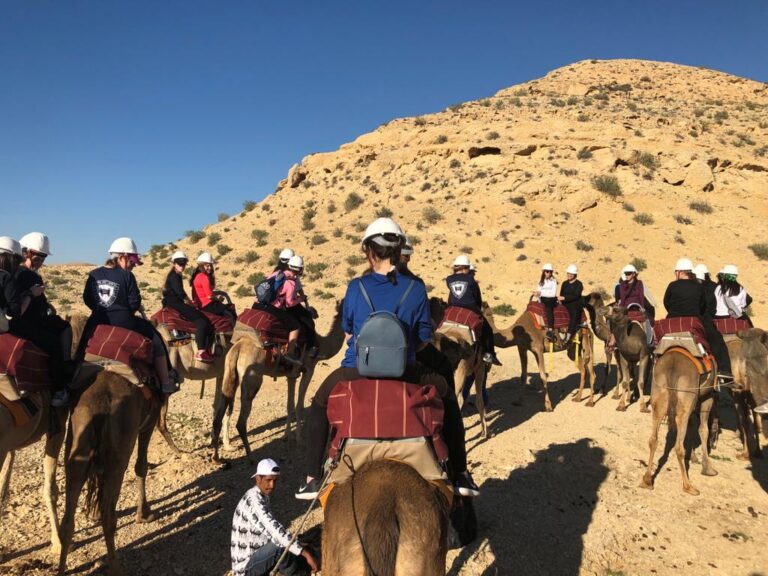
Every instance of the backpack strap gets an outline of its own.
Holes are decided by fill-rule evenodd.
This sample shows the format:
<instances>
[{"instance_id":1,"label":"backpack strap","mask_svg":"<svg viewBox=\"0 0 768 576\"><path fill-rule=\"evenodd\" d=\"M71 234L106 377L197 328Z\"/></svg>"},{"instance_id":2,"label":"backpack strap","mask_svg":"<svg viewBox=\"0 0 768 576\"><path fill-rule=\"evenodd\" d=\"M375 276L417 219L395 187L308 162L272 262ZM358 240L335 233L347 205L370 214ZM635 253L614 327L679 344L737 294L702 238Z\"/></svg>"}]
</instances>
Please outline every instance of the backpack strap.
<instances>
[{"instance_id":1,"label":"backpack strap","mask_svg":"<svg viewBox=\"0 0 768 576\"><path fill-rule=\"evenodd\" d=\"M409 284L402 296L398 302L394 311L396 317L398 310L409 294L415 283L415 279L411 279Z\"/></svg>"},{"instance_id":2,"label":"backpack strap","mask_svg":"<svg viewBox=\"0 0 768 576\"><path fill-rule=\"evenodd\" d=\"M359 287L361 292L364 299L373 313L376 311L370 298L364 286L361 278L358 282Z\"/></svg>"},{"instance_id":3,"label":"backpack strap","mask_svg":"<svg viewBox=\"0 0 768 576\"><path fill-rule=\"evenodd\" d=\"M416 281L415 279L411 279L409 284L398 302L394 311L395 317L400 307L407 297L412 289ZM372 312L377 312L363 284L362 280L361 278L358 282L362 295Z\"/></svg>"}]
</instances>

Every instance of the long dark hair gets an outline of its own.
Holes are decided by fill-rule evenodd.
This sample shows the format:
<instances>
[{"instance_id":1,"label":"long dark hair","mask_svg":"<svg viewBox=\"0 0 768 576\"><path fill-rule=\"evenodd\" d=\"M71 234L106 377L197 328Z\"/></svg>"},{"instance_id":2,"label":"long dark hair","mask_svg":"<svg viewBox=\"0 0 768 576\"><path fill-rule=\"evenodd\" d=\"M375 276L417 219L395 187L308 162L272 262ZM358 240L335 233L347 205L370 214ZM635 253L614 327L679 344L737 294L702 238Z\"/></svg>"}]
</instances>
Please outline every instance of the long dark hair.
<instances>
[{"instance_id":1,"label":"long dark hair","mask_svg":"<svg viewBox=\"0 0 768 576\"><path fill-rule=\"evenodd\" d=\"M543 286L543 283L545 279L545 275L547 271L542 271L540 277L539 286ZM557 283L557 281L554 276L554 272L552 270L551 274L551 278Z\"/></svg>"},{"instance_id":2,"label":"long dark hair","mask_svg":"<svg viewBox=\"0 0 768 576\"><path fill-rule=\"evenodd\" d=\"M17 270L22 261L18 255L11 253L6 252L2 252L0 255L0 270L3 270L9 273L9 275L13 276Z\"/></svg>"},{"instance_id":3,"label":"long dark hair","mask_svg":"<svg viewBox=\"0 0 768 576\"><path fill-rule=\"evenodd\" d=\"M384 261L388 260L393 267L391 271L387 275L390 282L394 284L396 280L397 266L400 261L401 251L403 242L396 246L383 246L369 239L364 244L363 249L366 254L378 261Z\"/></svg>"},{"instance_id":4,"label":"long dark hair","mask_svg":"<svg viewBox=\"0 0 768 576\"><path fill-rule=\"evenodd\" d=\"M197 275L202 273L203 274L207 274L203 269L203 263L198 264L192 275L190 279L190 286L194 289L194 281ZM212 290L215 289L215 269L213 266L210 274L208 274Z\"/></svg>"},{"instance_id":5,"label":"long dark hair","mask_svg":"<svg viewBox=\"0 0 768 576\"><path fill-rule=\"evenodd\" d=\"M742 286L735 280L729 280L723 275L719 275L718 278L722 294L726 296L733 297L738 295L742 291Z\"/></svg>"}]
</instances>

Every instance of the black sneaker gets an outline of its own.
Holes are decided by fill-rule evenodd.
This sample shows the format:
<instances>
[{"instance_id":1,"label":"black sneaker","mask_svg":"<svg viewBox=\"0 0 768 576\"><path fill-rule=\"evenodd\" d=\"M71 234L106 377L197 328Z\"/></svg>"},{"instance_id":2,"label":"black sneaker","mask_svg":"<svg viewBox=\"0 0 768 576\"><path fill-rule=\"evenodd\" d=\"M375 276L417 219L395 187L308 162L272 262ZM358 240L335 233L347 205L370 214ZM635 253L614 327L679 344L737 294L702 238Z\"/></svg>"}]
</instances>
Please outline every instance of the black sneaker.
<instances>
[{"instance_id":1,"label":"black sneaker","mask_svg":"<svg viewBox=\"0 0 768 576\"><path fill-rule=\"evenodd\" d=\"M303 367L302 361L297 352L285 354L282 358L288 363L299 367Z\"/></svg>"},{"instance_id":2,"label":"black sneaker","mask_svg":"<svg viewBox=\"0 0 768 576\"><path fill-rule=\"evenodd\" d=\"M463 496L476 497L480 495L479 487L476 485L468 471L466 471L459 475L455 482L454 489L456 493Z\"/></svg>"},{"instance_id":3,"label":"black sneaker","mask_svg":"<svg viewBox=\"0 0 768 576\"><path fill-rule=\"evenodd\" d=\"M321 487L320 480L316 478L314 478L308 482L303 482L295 494L295 498L301 500L312 500L316 498Z\"/></svg>"},{"instance_id":4,"label":"black sneaker","mask_svg":"<svg viewBox=\"0 0 768 576\"><path fill-rule=\"evenodd\" d=\"M546 336L547 340L554 343L555 341L556 343L557 338L553 331L552 330L548 330Z\"/></svg>"}]
</instances>

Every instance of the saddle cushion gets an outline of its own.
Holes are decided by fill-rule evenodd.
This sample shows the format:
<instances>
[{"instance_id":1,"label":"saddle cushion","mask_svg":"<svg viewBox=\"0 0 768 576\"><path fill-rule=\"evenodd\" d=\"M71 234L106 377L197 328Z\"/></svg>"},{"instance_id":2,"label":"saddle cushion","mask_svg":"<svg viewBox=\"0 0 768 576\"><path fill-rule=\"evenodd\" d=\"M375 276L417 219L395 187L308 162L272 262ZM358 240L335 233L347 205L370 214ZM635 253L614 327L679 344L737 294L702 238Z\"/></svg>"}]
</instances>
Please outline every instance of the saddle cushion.
<instances>
[{"instance_id":1,"label":"saddle cushion","mask_svg":"<svg viewBox=\"0 0 768 576\"><path fill-rule=\"evenodd\" d=\"M483 321L483 317L479 314L469 309L456 306L449 306L446 310L439 328L442 327L444 322L451 322L468 327L473 333L477 341L482 331Z\"/></svg>"},{"instance_id":2,"label":"saddle cushion","mask_svg":"<svg viewBox=\"0 0 768 576\"><path fill-rule=\"evenodd\" d=\"M667 318L656 320L653 327L655 340L658 343L664 335L678 333L690 333L693 337L696 344L701 344L709 355L711 351L703 325L698 317L676 317L674 318Z\"/></svg>"},{"instance_id":3,"label":"saddle cushion","mask_svg":"<svg viewBox=\"0 0 768 576\"><path fill-rule=\"evenodd\" d=\"M52 383L48 371L48 355L28 340L21 339L9 333L2 333L0 337L0 373L12 378L20 391L33 391L37 389L50 387Z\"/></svg>"},{"instance_id":4,"label":"saddle cushion","mask_svg":"<svg viewBox=\"0 0 768 576\"><path fill-rule=\"evenodd\" d=\"M630 321L637 322L643 324L646 322L647 316L646 312L644 310L636 308L629 308L627 311L627 316Z\"/></svg>"},{"instance_id":5,"label":"saddle cushion","mask_svg":"<svg viewBox=\"0 0 768 576\"><path fill-rule=\"evenodd\" d=\"M128 366L133 367L139 364L153 366L153 346L151 341L138 333L121 327L105 325L99 325L89 340L86 349L86 354L120 362Z\"/></svg>"},{"instance_id":6,"label":"saddle cushion","mask_svg":"<svg viewBox=\"0 0 768 576\"><path fill-rule=\"evenodd\" d=\"M341 381L335 386L328 399L327 416L333 430L329 455L333 459L337 454L341 440L346 438L381 439L424 437L431 439L436 455L440 461L447 459L447 448L442 437L443 417L443 405L436 388L431 385L423 385L394 380L373 380L362 379L351 381Z\"/></svg>"},{"instance_id":7,"label":"saddle cushion","mask_svg":"<svg viewBox=\"0 0 768 576\"><path fill-rule=\"evenodd\" d=\"M289 331L284 326L282 322L274 315L266 311L258 309L245 309L238 317L238 322L246 326L259 334L261 339L262 343L285 344L288 342ZM303 327L299 333L299 337L298 341L301 346L306 340Z\"/></svg>"},{"instance_id":8,"label":"saddle cushion","mask_svg":"<svg viewBox=\"0 0 768 576\"><path fill-rule=\"evenodd\" d=\"M179 312L172 308L162 308L152 316L152 320L156 321L158 325L164 324L170 330L176 330L191 334L195 334L195 325L193 322L183 318ZM213 326L215 334L232 332L233 326L227 317L208 312L200 311L206 316Z\"/></svg>"},{"instance_id":9,"label":"saddle cushion","mask_svg":"<svg viewBox=\"0 0 768 576\"><path fill-rule=\"evenodd\" d=\"M741 330L749 330L751 327L748 320L739 318L732 318L717 318L713 320L715 326L720 333L724 335L736 334Z\"/></svg>"},{"instance_id":10,"label":"saddle cushion","mask_svg":"<svg viewBox=\"0 0 768 576\"><path fill-rule=\"evenodd\" d=\"M532 301L528 303L527 312L531 314L538 329L546 327L546 313L544 305L539 302ZM567 329L569 325L570 317L568 310L565 306L559 305L554 307L554 329ZM589 322L583 310L581 324Z\"/></svg>"}]
</instances>

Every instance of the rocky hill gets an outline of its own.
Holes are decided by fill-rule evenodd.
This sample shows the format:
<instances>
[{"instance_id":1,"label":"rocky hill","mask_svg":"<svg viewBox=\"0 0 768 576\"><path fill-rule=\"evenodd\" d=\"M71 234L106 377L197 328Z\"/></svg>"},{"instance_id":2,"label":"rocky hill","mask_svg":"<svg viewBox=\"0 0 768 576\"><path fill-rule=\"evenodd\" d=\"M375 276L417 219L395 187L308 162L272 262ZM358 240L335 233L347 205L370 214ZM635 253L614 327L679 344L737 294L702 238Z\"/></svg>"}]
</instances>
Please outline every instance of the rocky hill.
<instances>
[{"instance_id":1,"label":"rocky hill","mask_svg":"<svg viewBox=\"0 0 768 576\"><path fill-rule=\"evenodd\" d=\"M454 105L439 113L393 120L332 152L311 154L292 167L271 196L258 203L246 202L242 213L225 218L166 246L153 246L138 274L149 309L156 308L170 253L177 246L193 257L207 249L218 259L218 285L234 294L240 306L250 303L253 283L270 268L274 250L289 246L305 257L307 290L319 308L342 296L348 279L363 270L359 241L366 224L377 216L394 216L417 245L412 265L437 295L444 295L443 281L456 254L467 253L477 263L485 297L500 313L522 310L544 262L552 262L564 278L565 265L576 262L587 289L610 290L624 264L633 261L654 293L661 296L678 257L687 256L717 272L726 262L740 265L742 281L756 298L751 311L760 324L768 318L765 295L768 284L768 85L707 69L638 60L590 60L560 68L539 79L505 89L490 98ZM78 309L83 266L47 271L63 307Z\"/></svg>"}]
</instances>

